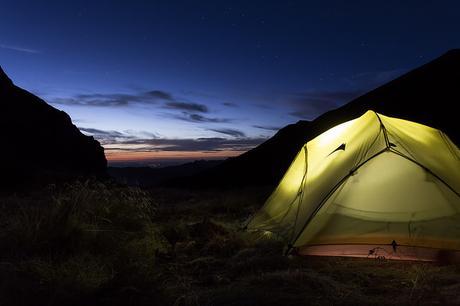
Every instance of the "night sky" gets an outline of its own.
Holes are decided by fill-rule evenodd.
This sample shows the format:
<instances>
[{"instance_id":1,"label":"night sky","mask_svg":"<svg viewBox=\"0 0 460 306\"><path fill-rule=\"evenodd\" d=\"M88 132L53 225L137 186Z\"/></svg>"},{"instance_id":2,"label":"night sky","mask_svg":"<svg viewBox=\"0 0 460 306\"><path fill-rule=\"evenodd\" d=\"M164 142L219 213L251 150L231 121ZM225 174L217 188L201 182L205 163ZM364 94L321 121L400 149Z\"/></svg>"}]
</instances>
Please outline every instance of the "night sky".
<instances>
[{"instance_id":1,"label":"night sky","mask_svg":"<svg viewBox=\"0 0 460 306\"><path fill-rule=\"evenodd\" d=\"M67 112L82 131L100 140L112 165L154 165L198 159L222 158L239 154L255 146L274 134L279 128L301 119L310 120L327 110L334 108L367 91L460 45L460 1L122 1L0 1L0 64L17 85L36 94L54 106Z\"/></svg>"}]
</instances>

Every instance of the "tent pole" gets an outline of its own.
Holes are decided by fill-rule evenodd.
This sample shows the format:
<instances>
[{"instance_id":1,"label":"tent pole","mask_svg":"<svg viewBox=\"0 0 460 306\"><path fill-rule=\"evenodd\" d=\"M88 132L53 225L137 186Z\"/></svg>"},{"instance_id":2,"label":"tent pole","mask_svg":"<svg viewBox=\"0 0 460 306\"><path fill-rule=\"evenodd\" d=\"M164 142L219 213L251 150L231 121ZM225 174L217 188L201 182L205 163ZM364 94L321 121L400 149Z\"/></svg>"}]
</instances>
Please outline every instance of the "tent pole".
<instances>
[{"instance_id":1,"label":"tent pole","mask_svg":"<svg viewBox=\"0 0 460 306\"><path fill-rule=\"evenodd\" d=\"M321 208L325 202L329 199L340 186L352 175L361 167L371 160L383 153L389 151L389 147L385 147L384 149L378 152L364 161L353 169L350 170L349 173L342 178L319 203L315 209L302 227L302 228L297 235L294 240L292 240L291 244L294 245L297 240L310 222Z\"/></svg>"}]
</instances>

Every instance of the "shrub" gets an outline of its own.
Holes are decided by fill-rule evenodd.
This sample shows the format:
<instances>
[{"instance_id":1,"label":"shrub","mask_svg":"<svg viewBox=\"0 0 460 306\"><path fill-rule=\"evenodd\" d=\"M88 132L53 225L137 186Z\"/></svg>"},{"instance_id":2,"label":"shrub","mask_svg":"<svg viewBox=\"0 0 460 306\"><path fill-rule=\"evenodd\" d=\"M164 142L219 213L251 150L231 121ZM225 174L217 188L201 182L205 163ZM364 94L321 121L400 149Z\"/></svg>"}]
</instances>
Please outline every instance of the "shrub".
<instances>
[{"instance_id":1,"label":"shrub","mask_svg":"<svg viewBox=\"0 0 460 306\"><path fill-rule=\"evenodd\" d=\"M166 252L168 245L153 221L158 207L150 195L140 189L102 183L95 181L69 183L58 188L54 186L33 194L8 196L0 199L0 208L3 212L0 216L0 262L9 262L10 270L21 279L37 280L31 283L32 289L37 294L30 294L30 300L38 299L35 304L54 304L47 300L54 296L55 300L65 303L78 297L85 297L101 290L113 290L109 288L140 287L151 287L155 283L158 272L156 258L159 253Z\"/></svg>"}]
</instances>

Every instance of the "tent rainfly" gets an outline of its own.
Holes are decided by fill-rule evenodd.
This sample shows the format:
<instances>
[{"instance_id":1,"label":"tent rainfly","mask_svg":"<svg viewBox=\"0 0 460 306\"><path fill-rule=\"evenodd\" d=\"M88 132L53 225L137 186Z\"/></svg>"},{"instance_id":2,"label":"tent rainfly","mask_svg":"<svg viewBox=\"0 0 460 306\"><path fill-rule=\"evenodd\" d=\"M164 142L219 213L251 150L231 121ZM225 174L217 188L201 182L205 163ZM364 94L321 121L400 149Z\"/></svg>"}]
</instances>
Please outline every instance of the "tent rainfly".
<instances>
[{"instance_id":1,"label":"tent rainfly","mask_svg":"<svg viewBox=\"0 0 460 306\"><path fill-rule=\"evenodd\" d=\"M288 250L304 255L317 255L371 257L412 260L439 260L446 257L460 259L460 150L442 131L405 120L385 116L368 110L362 117L341 124L327 131L305 144L297 155L277 187L261 209L256 213L247 226L248 230L258 230L276 234L287 242Z\"/></svg>"}]
</instances>

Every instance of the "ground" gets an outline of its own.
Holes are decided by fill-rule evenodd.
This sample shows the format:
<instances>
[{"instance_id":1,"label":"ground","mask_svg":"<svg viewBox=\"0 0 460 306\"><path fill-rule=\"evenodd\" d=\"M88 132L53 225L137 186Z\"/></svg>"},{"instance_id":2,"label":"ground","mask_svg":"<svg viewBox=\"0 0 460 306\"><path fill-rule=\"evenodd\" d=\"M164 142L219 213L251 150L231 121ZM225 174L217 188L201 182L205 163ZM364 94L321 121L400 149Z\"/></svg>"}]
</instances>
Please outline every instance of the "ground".
<instances>
[{"instance_id":1,"label":"ground","mask_svg":"<svg viewBox=\"0 0 460 306\"><path fill-rule=\"evenodd\" d=\"M371 259L283 256L284 244L272 237L242 231L241 227L249 216L257 210L270 192L270 188L192 191L173 189L159 189L143 190L106 183L89 181L60 187L51 186L45 190L25 195L3 195L0 199L2 212L0 219L0 305L293 305L355 305L368 304L433 305L460 304L460 265L441 265L429 263L394 261Z\"/></svg>"}]
</instances>

